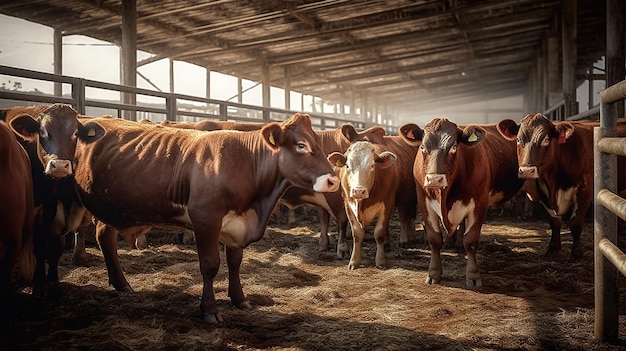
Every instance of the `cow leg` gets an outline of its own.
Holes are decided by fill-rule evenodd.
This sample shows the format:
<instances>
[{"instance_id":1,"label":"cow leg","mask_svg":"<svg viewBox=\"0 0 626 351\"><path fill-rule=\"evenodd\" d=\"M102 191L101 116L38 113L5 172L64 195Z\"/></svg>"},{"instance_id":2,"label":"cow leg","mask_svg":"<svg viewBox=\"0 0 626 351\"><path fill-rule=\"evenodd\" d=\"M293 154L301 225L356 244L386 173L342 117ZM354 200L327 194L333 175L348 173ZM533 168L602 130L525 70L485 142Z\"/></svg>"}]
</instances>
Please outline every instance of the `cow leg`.
<instances>
[{"instance_id":1,"label":"cow leg","mask_svg":"<svg viewBox=\"0 0 626 351\"><path fill-rule=\"evenodd\" d=\"M357 223L356 225L351 222L351 227L353 238L353 248L351 257L348 266L349 269L352 270L359 268L361 261L361 250L362 242L364 238L364 229L361 225Z\"/></svg>"},{"instance_id":2,"label":"cow leg","mask_svg":"<svg viewBox=\"0 0 626 351\"><path fill-rule=\"evenodd\" d=\"M582 259L583 255L583 248L581 244L581 235L583 227L584 221L584 213L587 212L580 209L576 215L571 218L568 224L570 228L573 242L570 259L572 261L578 261Z\"/></svg>"},{"instance_id":3,"label":"cow leg","mask_svg":"<svg viewBox=\"0 0 626 351\"><path fill-rule=\"evenodd\" d=\"M127 281L122 271L117 250L117 237L118 231L114 228L100 221L99 220L96 229L96 239L102 251L105 261L109 278L109 282L117 291L124 292L133 291L130 285Z\"/></svg>"},{"instance_id":4,"label":"cow leg","mask_svg":"<svg viewBox=\"0 0 626 351\"><path fill-rule=\"evenodd\" d=\"M463 235L463 245L467 253L466 278L466 283L468 287L478 287L482 286L482 283L479 269L476 258L476 254L480 232L481 224L475 223L465 235ZM462 233L457 231L459 235Z\"/></svg>"},{"instance_id":5,"label":"cow leg","mask_svg":"<svg viewBox=\"0 0 626 351\"><path fill-rule=\"evenodd\" d=\"M219 269L220 263L219 245L217 235L219 228L215 229L214 236L211 231L204 231L198 230L199 225L195 225L196 243L199 260L200 268L203 280L203 290L200 307L201 316L204 322L211 324L216 324L224 321L218 312L214 292L213 283ZM229 280L229 294L230 295L235 283ZM232 257L228 260L238 261L242 258ZM237 281L239 281L239 271L237 267ZM245 300L242 290L240 292L241 298ZM229 279L231 273L230 262L229 264ZM232 295L230 301L234 301ZM241 289L241 284L239 283L239 289Z\"/></svg>"},{"instance_id":6,"label":"cow leg","mask_svg":"<svg viewBox=\"0 0 626 351\"><path fill-rule=\"evenodd\" d=\"M318 216L321 226L319 242L318 251L320 252L324 252L328 250L330 245L329 244L329 240L328 231L330 220L330 215L323 207L318 207Z\"/></svg>"},{"instance_id":7,"label":"cow leg","mask_svg":"<svg viewBox=\"0 0 626 351\"><path fill-rule=\"evenodd\" d=\"M415 206L409 206L409 208L405 208L403 205L398 208L398 214L401 226L400 235L400 244L399 242L401 248L408 248L410 242L417 242L417 235L415 229L415 213L416 209Z\"/></svg>"},{"instance_id":8,"label":"cow leg","mask_svg":"<svg viewBox=\"0 0 626 351\"><path fill-rule=\"evenodd\" d=\"M88 229L86 227L82 227L74 232L74 246L72 260L73 263L78 266L87 266L87 256L85 246L85 237L86 235L84 231Z\"/></svg>"},{"instance_id":9,"label":"cow leg","mask_svg":"<svg viewBox=\"0 0 626 351\"><path fill-rule=\"evenodd\" d=\"M561 232L562 221L560 217L556 217L550 216L549 218L549 222L551 229L551 237L546 255L546 257L552 257L557 256L561 248L561 237L560 230Z\"/></svg>"},{"instance_id":10,"label":"cow leg","mask_svg":"<svg viewBox=\"0 0 626 351\"><path fill-rule=\"evenodd\" d=\"M337 248L336 252L339 259L347 259L350 255L349 246L347 243L347 239L348 235L347 231L349 222L346 214L344 210L343 210L338 213L336 218L338 234L337 244Z\"/></svg>"},{"instance_id":11,"label":"cow leg","mask_svg":"<svg viewBox=\"0 0 626 351\"><path fill-rule=\"evenodd\" d=\"M60 258L65 248L65 235L61 236L51 235L48 241L46 251L46 259L48 263L47 283L51 286L57 285L59 283L58 268Z\"/></svg>"},{"instance_id":12,"label":"cow leg","mask_svg":"<svg viewBox=\"0 0 626 351\"><path fill-rule=\"evenodd\" d=\"M430 285L435 284L439 284L441 281L442 273L442 269L441 258L440 254L443 243L443 238L441 232L437 231L425 221L424 226L426 235L430 248L431 253L431 257L429 265L428 276L426 279L426 284Z\"/></svg>"},{"instance_id":13,"label":"cow leg","mask_svg":"<svg viewBox=\"0 0 626 351\"><path fill-rule=\"evenodd\" d=\"M388 227L389 217L383 218L385 219L379 218L374 229L374 237L377 245L375 262L377 268L382 269L386 268L387 265L385 248L385 244L387 244L388 238Z\"/></svg>"},{"instance_id":14,"label":"cow leg","mask_svg":"<svg viewBox=\"0 0 626 351\"><path fill-rule=\"evenodd\" d=\"M243 248L232 248L226 247L226 255L229 277L229 284L228 295L231 299L233 305L241 309L247 309L252 307L245 297L240 280L240 268L243 256Z\"/></svg>"}]
</instances>

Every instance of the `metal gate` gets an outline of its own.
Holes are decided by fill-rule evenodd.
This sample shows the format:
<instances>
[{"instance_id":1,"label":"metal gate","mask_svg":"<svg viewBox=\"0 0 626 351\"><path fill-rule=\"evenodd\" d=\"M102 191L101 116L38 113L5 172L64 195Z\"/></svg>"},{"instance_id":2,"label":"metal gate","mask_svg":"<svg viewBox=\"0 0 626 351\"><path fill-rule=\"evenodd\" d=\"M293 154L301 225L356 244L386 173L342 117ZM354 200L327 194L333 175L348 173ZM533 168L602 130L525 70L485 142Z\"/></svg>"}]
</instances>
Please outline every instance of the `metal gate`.
<instances>
[{"instance_id":1,"label":"metal gate","mask_svg":"<svg viewBox=\"0 0 626 351\"><path fill-rule=\"evenodd\" d=\"M626 156L626 137L617 138L617 104L623 103L626 96L626 80L605 89L601 94L600 119L600 127L594 128L594 270L595 318L595 337L604 341L617 341L619 337L619 273L626 275L626 255L618 247L618 230L617 225L618 217L626 222L626 200L617 195L618 188L617 169L617 156Z\"/></svg>"}]
</instances>

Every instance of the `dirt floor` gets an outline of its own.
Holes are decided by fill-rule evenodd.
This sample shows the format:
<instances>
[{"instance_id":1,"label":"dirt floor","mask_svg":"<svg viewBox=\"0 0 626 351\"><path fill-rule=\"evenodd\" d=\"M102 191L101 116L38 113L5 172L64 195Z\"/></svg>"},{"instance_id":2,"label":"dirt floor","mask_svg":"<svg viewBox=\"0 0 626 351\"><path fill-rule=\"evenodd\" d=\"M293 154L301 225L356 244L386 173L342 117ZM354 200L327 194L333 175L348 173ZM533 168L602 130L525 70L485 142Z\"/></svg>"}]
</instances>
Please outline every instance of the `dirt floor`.
<instances>
[{"instance_id":1,"label":"dirt floor","mask_svg":"<svg viewBox=\"0 0 626 351\"><path fill-rule=\"evenodd\" d=\"M397 244L399 225L393 221L391 234L394 241L388 254L388 269L382 270L374 267L375 247L370 228L364 244L362 268L347 270L348 261L336 259L334 251L318 252L319 225L314 210L300 209L296 226L270 224L263 239L245 249L242 277L244 291L253 306L253 310L239 310L231 305L227 295L227 270L224 262L215 283L216 297L224 322L216 326L204 325L198 313L202 284L194 245L176 244L177 236L149 235L150 247L145 250L131 250L121 241L119 250L122 266L135 293L118 294L109 285L102 256L96 245L88 247L89 267L77 267L71 263L71 253L64 254L61 266L60 296L39 300L30 295L29 288L16 284L17 298L14 328L22 350L427 350L623 350L626 344L611 345L594 341L592 229L589 223L584 231L585 255L581 262L569 263L571 238L565 227L563 231L563 250L557 258L544 258L549 231L546 219L517 220L514 216L491 214L483 230L478 258L484 286L477 291L466 288L464 275L466 258L450 250L443 254L444 277L441 285L424 285L430 255L426 244L416 244L414 248L400 249ZM626 339L626 316L620 318L620 340ZM332 232L331 243L336 244L336 233ZM626 301L623 291L621 301Z\"/></svg>"}]
</instances>

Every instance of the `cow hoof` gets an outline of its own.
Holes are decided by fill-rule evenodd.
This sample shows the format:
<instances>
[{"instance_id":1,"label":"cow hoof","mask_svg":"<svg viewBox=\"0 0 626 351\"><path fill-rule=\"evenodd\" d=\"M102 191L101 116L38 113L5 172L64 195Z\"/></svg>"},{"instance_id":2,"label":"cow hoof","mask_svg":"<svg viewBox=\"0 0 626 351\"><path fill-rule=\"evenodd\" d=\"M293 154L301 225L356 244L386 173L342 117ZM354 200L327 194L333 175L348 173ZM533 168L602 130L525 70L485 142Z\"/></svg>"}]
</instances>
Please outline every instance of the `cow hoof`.
<instances>
[{"instance_id":1,"label":"cow hoof","mask_svg":"<svg viewBox=\"0 0 626 351\"><path fill-rule=\"evenodd\" d=\"M481 287L482 285L481 278L473 280L471 279L467 279L466 282L467 287L474 288Z\"/></svg>"},{"instance_id":2,"label":"cow hoof","mask_svg":"<svg viewBox=\"0 0 626 351\"><path fill-rule=\"evenodd\" d=\"M224 322L220 314L218 313L212 314L214 313L209 313L205 312L202 316L204 322L208 324L216 324Z\"/></svg>"},{"instance_id":3,"label":"cow hoof","mask_svg":"<svg viewBox=\"0 0 626 351\"><path fill-rule=\"evenodd\" d=\"M251 309L252 307L249 301L245 301L241 303L237 305L236 306L236 307L243 310L247 309Z\"/></svg>"},{"instance_id":4,"label":"cow hoof","mask_svg":"<svg viewBox=\"0 0 626 351\"><path fill-rule=\"evenodd\" d=\"M347 244L343 243L337 245L337 255L338 259L345 259L349 257L350 255L350 253Z\"/></svg>"},{"instance_id":5,"label":"cow hoof","mask_svg":"<svg viewBox=\"0 0 626 351\"><path fill-rule=\"evenodd\" d=\"M348 265L348 269L351 270L355 270L360 267L359 266L358 264L355 264L351 262Z\"/></svg>"},{"instance_id":6,"label":"cow hoof","mask_svg":"<svg viewBox=\"0 0 626 351\"><path fill-rule=\"evenodd\" d=\"M428 285L434 285L439 283L439 281L429 276L426 279L425 283Z\"/></svg>"}]
</instances>

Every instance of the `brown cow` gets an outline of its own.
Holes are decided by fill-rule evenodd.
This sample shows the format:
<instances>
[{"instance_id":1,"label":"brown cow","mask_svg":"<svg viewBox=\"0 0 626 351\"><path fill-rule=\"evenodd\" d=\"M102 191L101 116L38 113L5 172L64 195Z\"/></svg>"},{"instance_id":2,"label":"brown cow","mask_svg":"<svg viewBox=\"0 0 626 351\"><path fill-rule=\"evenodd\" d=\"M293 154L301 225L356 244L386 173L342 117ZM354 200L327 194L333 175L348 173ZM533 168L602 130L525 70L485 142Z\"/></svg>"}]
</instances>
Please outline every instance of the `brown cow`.
<instances>
[{"instance_id":1,"label":"brown cow","mask_svg":"<svg viewBox=\"0 0 626 351\"><path fill-rule=\"evenodd\" d=\"M253 131L261 129L266 123L262 122L243 122L223 121L205 120L197 122L185 122L162 120L159 125L170 127L173 127L183 129L191 129L208 131L223 130Z\"/></svg>"},{"instance_id":2,"label":"brown cow","mask_svg":"<svg viewBox=\"0 0 626 351\"><path fill-rule=\"evenodd\" d=\"M377 246L375 263L377 267L382 268L386 267L386 257L384 247L389 238L388 229L389 221L395 206L400 208L400 213L408 215L412 220L413 231L417 200L414 184L412 188L412 193L405 196L399 191L401 182L406 182L406 177L403 173L410 170L399 165L402 161L397 158L405 158L404 162L412 165L414 158L412 148L404 143L396 145L392 142L385 146L363 141L352 144L344 154L337 152L330 154L328 158L331 163L339 168L339 173L344 200L344 204L350 223L353 235L353 250L348 269L357 269L361 262L361 246L364 236L364 228L375 219L377 220L374 230L374 236ZM407 208L412 210L412 214L404 212ZM410 183L415 184L411 176Z\"/></svg>"},{"instance_id":3,"label":"brown cow","mask_svg":"<svg viewBox=\"0 0 626 351\"><path fill-rule=\"evenodd\" d=\"M579 260L583 255L583 249L580 240L585 217L593 196L593 176L594 172L593 149L593 128L599 126L599 122L552 122L540 113L526 115L519 124L510 119L504 119L497 124L498 130L506 139L517 142L517 157L519 168L518 177L531 180L535 191L530 191L529 195L533 201L539 200L547 211L551 230L551 238L546 255L553 256L561 250L561 229L563 216L569 216L569 225L573 240L570 259ZM619 157L619 180L625 180L623 163L625 158ZM620 136L626 135L626 124L621 120L617 127Z\"/></svg>"},{"instance_id":4,"label":"brown cow","mask_svg":"<svg viewBox=\"0 0 626 351\"><path fill-rule=\"evenodd\" d=\"M5 304L10 293L10 280L12 271L24 245L31 243L30 249L32 254L32 235L34 215L34 197L30 162L28 156L5 121L0 121L0 200L0 240L0 302Z\"/></svg>"},{"instance_id":5,"label":"brown cow","mask_svg":"<svg viewBox=\"0 0 626 351\"><path fill-rule=\"evenodd\" d=\"M291 209L304 205L318 206L318 215L321 226L319 244L318 248L320 252L329 250L329 241L328 232L330 216L334 218L337 223L338 233L337 258L348 258L349 252L346 242L346 232L348 221L344 206L344 202L341 192L315 193L307 189L299 188L289 188L279 202ZM363 131L359 132L350 124L345 124L335 129L316 132L320 136L322 152L326 155L336 152L345 152L352 143L358 141L369 141L373 143L384 144L385 142L384 136L385 132L383 128L375 126Z\"/></svg>"},{"instance_id":6,"label":"brown cow","mask_svg":"<svg viewBox=\"0 0 626 351\"><path fill-rule=\"evenodd\" d=\"M437 284L441 282L442 269L440 252L443 244L442 227L451 236L464 221L463 244L467 253L466 282L469 287L481 286L480 272L476 260L476 250L482 225L486 217L488 207L498 207L515 195L524 182L517 178L517 167L515 163L515 143L506 140L499 135L494 125L470 125L462 129L445 118L436 118L426 125L424 130L413 124L406 124L400 128L401 134L407 142L418 148L413 170L416 183L420 210L424 219L424 225L431 252L431 257L426 284Z\"/></svg>"},{"instance_id":7,"label":"brown cow","mask_svg":"<svg viewBox=\"0 0 626 351\"><path fill-rule=\"evenodd\" d=\"M71 106L63 104L55 104L51 106L18 107L0 110L0 119L6 120L14 131L22 138L20 142L28 154L31 167L34 198L36 209L33 232L33 246L36 259L36 267L33 283L33 293L39 295L47 292L47 286L58 284L58 263L65 246L65 234L77 228L85 210L78 198L73 181L67 178L73 171L70 161L74 153L76 123L72 124L78 114ZM65 135L63 141L50 139L50 135ZM58 122L51 124L51 120ZM22 133L27 129L29 133Z\"/></svg>"},{"instance_id":8,"label":"brown cow","mask_svg":"<svg viewBox=\"0 0 626 351\"><path fill-rule=\"evenodd\" d=\"M242 290L239 273L244 247L262 237L271 211L278 199L289 186L298 186L320 191L335 191L339 186L339 181L319 147L319 136L313 132L309 115L297 114L282 123L269 123L260 130L247 132L220 131L206 132L159 127L110 118L96 118L78 124L78 140L74 161L76 182L82 199L89 210L100 220L96 235L104 256L111 284L119 291L132 291L121 269L117 249L117 230L160 224L184 226L193 229L196 235L196 243L204 285L200 307L203 319L210 324L222 321L217 308L212 284L220 265L218 241L226 245L226 257L229 269L229 295L233 304L243 309L250 306Z\"/></svg>"}]
</instances>

